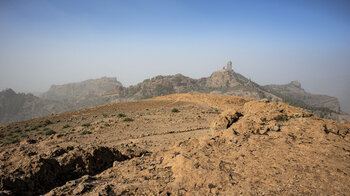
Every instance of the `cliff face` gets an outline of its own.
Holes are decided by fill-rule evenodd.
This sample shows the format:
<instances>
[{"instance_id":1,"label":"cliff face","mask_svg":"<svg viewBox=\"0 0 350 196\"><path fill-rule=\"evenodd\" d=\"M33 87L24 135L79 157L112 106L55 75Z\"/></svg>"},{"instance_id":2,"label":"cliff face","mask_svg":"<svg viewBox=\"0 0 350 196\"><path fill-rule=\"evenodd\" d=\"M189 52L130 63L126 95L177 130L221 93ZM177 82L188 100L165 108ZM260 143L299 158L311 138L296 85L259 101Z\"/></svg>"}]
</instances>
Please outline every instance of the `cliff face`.
<instances>
[{"instance_id":1,"label":"cliff face","mask_svg":"<svg viewBox=\"0 0 350 196\"><path fill-rule=\"evenodd\" d=\"M283 85L271 85L263 86L267 89L271 91L275 91L283 96L289 97L303 101L306 104L312 107L323 107L339 113L340 111L340 105L338 100L336 97L332 97L327 95L320 95L312 94L307 92L302 88L301 87L301 83L297 81L292 81L291 83Z\"/></svg>"}]
</instances>

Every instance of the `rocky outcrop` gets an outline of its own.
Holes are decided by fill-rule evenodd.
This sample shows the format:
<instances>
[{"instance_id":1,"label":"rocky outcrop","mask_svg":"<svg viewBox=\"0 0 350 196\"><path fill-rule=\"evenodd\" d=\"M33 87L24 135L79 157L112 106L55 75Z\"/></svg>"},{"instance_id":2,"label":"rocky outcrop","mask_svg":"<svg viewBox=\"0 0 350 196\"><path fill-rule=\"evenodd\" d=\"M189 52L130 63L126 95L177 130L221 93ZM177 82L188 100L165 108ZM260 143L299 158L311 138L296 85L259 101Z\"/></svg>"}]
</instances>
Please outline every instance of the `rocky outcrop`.
<instances>
[{"instance_id":1,"label":"rocky outcrop","mask_svg":"<svg viewBox=\"0 0 350 196\"><path fill-rule=\"evenodd\" d=\"M221 71L214 72L210 77L206 79L206 87L213 88L233 87L240 85L240 84L236 79L235 75L234 75L232 70L228 71L229 70L219 70Z\"/></svg>"}]
</instances>

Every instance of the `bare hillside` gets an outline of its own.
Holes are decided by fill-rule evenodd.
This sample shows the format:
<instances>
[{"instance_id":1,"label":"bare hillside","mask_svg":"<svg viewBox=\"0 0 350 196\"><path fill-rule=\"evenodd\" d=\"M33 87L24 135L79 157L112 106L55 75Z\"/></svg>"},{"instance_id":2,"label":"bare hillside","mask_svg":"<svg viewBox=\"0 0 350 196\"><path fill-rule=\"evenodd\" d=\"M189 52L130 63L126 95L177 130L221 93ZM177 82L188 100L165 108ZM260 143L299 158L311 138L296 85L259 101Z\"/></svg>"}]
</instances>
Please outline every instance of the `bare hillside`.
<instances>
[{"instance_id":1,"label":"bare hillside","mask_svg":"<svg viewBox=\"0 0 350 196\"><path fill-rule=\"evenodd\" d=\"M224 95L194 94L176 94L135 102L110 104L1 126L0 167L0 195L35 195L39 194L56 195L238 195L345 195L350 192L350 137L350 125L320 118L309 113L283 103Z\"/></svg>"}]
</instances>

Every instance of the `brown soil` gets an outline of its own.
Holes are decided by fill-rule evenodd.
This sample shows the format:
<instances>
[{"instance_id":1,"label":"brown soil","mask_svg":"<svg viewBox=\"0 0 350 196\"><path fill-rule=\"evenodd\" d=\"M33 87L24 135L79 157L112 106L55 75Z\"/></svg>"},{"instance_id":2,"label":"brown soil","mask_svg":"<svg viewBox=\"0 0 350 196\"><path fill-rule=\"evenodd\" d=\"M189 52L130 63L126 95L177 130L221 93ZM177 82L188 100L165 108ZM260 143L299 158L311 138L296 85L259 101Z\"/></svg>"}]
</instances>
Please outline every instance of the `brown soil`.
<instances>
[{"instance_id":1,"label":"brown soil","mask_svg":"<svg viewBox=\"0 0 350 196\"><path fill-rule=\"evenodd\" d=\"M83 110L55 115L1 126L2 144L0 148L0 195L35 195L40 194L57 195L225 195L347 195L350 191L350 125L319 118L286 104L231 96L198 94L177 94L136 102L110 104Z\"/></svg>"}]
</instances>

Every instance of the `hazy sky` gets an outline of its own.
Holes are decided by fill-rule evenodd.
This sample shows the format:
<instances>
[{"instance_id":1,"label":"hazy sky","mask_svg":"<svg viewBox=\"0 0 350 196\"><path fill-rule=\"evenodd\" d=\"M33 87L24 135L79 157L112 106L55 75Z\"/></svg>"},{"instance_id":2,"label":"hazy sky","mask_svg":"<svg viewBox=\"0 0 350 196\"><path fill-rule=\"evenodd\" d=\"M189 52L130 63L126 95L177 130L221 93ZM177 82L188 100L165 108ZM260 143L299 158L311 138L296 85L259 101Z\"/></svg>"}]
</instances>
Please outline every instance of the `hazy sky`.
<instances>
[{"instance_id":1,"label":"hazy sky","mask_svg":"<svg viewBox=\"0 0 350 196\"><path fill-rule=\"evenodd\" d=\"M261 84L279 84L288 83L292 80L299 80L306 91L336 96L340 99L342 109L350 113L350 1L331 0L327 1L316 0L236 1L221 1L187 0L179 1L163 0L155 1L151 0L127 1L50 0L35 1L0 0L0 90L11 87L16 91L45 91L53 84L61 84L106 76L116 77L126 86L140 82L147 78L159 75L170 75L179 73L196 78L208 76L214 71L222 68L228 60L232 60L234 70Z\"/></svg>"}]
</instances>

